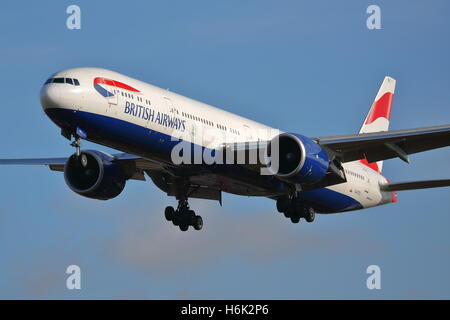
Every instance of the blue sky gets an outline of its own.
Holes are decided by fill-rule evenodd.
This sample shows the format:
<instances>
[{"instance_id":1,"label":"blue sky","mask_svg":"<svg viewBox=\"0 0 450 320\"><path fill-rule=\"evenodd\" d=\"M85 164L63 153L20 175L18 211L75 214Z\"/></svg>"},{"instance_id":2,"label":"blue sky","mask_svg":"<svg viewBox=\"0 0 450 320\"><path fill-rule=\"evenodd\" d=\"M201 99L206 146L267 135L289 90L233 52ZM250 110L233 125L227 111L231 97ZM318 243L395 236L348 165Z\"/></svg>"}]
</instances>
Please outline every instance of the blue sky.
<instances>
[{"instance_id":1,"label":"blue sky","mask_svg":"<svg viewBox=\"0 0 450 320\"><path fill-rule=\"evenodd\" d=\"M194 1L153 1L69 1L9 2L2 4L0 15L0 87L2 91L2 114L0 118L1 158L63 156L74 152L54 124L47 119L39 104L39 88L49 75L61 69L80 66L92 66L108 68L282 129L312 136L325 136L357 132L384 76L389 75L398 80L390 128L399 129L450 123L450 26L448 1ZM67 189L62 175L41 167L1 167L0 172L0 298L145 298L152 299L203 298L207 299L398 298L450 298L450 188L399 193L399 203L357 212L317 217L315 223L294 225L277 213L272 200L224 195L224 207L209 201L192 201L191 206L204 217L205 227L201 232L182 233L163 219L163 207L176 203L150 182L130 182L118 198L105 202L82 198ZM386 161L383 173L392 181L449 178L450 148L411 156L410 166L398 160ZM82 290L70 291L65 288L66 266L78 264L82 272ZM77 3L81 8L82 30L71 31L66 28L66 6ZM366 267L373 264L380 265L382 290L367 290L366 285ZM371 4L380 5L382 30L366 29L366 7ZM106 149L85 142L84 147Z\"/></svg>"}]
</instances>

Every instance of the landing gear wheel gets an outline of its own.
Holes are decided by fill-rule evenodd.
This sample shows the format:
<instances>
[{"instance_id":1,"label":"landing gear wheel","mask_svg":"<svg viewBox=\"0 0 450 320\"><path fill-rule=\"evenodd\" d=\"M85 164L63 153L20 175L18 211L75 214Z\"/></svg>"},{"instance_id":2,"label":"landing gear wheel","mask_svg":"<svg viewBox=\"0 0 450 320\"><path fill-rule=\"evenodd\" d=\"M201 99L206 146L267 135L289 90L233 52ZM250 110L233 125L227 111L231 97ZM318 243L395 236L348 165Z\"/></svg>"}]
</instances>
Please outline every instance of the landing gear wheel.
<instances>
[{"instance_id":1,"label":"landing gear wheel","mask_svg":"<svg viewBox=\"0 0 450 320\"><path fill-rule=\"evenodd\" d=\"M178 205L176 210L170 206L165 208L165 216L168 221L172 221L174 226L178 226L181 231L187 231L191 225L195 230L201 230L203 227L203 221L201 217L197 215L194 211L189 208L188 200L186 194L184 192L177 196L178 201Z\"/></svg>"},{"instance_id":2,"label":"landing gear wheel","mask_svg":"<svg viewBox=\"0 0 450 320\"><path fill-rule=\"evenodd\" d=\"M310 223L314 221L315 219L315 212L313 208L310 207L305 209L304 217L307 222Z\"/></svg>"},{"instance_id":3,"label":"landing gear wheel","mask_svg":"<svg viewBox=\"0 0 450 320\"><path fill-rule=\"evenodd\" d=\"M165 212L164 212L166 220L168 221L172 221L174 219L175 211L173 207L171 206L169 206L165 208Z\"/></svg>"},{"instance_id":4,"label":"landing gear wheel","mask_svg":"<svg viewBox=\"0 0 450 320\"><path fill-rule=\"evenodd\" d=\"M290 203L289 199L285 197L280 197L282 198L278 198L276 203L277 211L281 213L286 212L288 210Z\"/></svg>"},{"instance_id":5,"label":"landing gear wheel","mask_svg":"<svg viewBox=\"0 0 450 320\"><path fill-rule=\"evenodd\" d=\"M298 216L291 216L290 218L292 223L297 224L295 223L299 223L300 219L300 217Z\"/></svg>"},{"instance_id":6,"label":"landing gear wheel","mask_svg":"<svg viewBox=\"0 0 450 320\"><path fill-rule=\"evenodd\" d=\"M194 220L196 216L195 211L192 210L188 210L186 214L187 221L188 221L190 225L193 225L194 224Z\"/></svg>"},{"instance_id":7,"label":"landing gear wheel","mask_svg":"<svg viewBox=\"0 0 450 320\"><path fill-rule=\"evenodd\" d=\"M203 226L203 221L202 217L197 215L197 216L194 217L194 221L193 226L195 230L201 230Z\"/></svg>"},{"instance_id":8,"label":"landing gear wheel","mask_svg":"<svg viewBox=\"0 0 450 320\"><path fill-rule=\"evenodd\" d=\"M178 211L176 211L173 216L172 222L174 226L179 226L180 222L180 215Z\"/></svg>"}]
</instances>

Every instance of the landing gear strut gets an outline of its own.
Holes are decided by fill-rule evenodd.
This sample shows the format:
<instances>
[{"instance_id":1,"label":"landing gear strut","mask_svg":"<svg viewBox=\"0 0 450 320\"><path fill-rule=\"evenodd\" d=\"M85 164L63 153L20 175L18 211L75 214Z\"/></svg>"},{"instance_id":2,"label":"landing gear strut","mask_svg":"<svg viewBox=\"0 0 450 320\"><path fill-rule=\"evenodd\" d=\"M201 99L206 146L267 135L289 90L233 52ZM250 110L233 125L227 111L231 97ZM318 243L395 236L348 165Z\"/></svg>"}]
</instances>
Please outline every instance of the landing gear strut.
<instances>
[{"instance_id":1,"label":"landing gear strut","mask_svg":"<svg viewBox=\"0 0 450 320\"><path fill-rule=\"evenodd\" d=\"M71 133L70 133L67 131L62 131L63 136L70 138L72 136L74 137L74 141L72 141L71 146L75 147L76 149L76 154L77 158L80 156L81 152L81 139L86 139L87 137L87 133L82 129L78 127L76 127L75 132Z\"/></svg>"},{"instance_id":2,"label":"landing gear strut","mask_svg":"<svg viewBox=\"0 0 450 320\"><path fill-rule=\"evenodd\" d=\"M169 206L165 208L165 216L166 220L171 221L174 225L179 227L181 231L188 231L189 226L193 226L195 230L201 230L203 226L203 220L201 216L195 214L195 211L189 209L189 207L187 199L182 199L184 200L180 200L176 211L173 207Z\"/></svg>"},{"instance_id":3,"label":"landing gear strut","mask_svg":"<svg viewBox=\"0 0 450 320\"><path fill-rule=\"evenodd\" d=\"M279 212L284 214L285 217L290 219L292 223L298 223L302 217L308 222L313 222L315 218L315 213L314 209L304 204L304 203L298 194L292 197L281 197L277 199L276 207Z\"/></svg>"},{"instance_id":4,"label":"landing gear strut","mask_svg":"<svg viewBox=\"0 0 450 320\"><path fill-rule=\"evenodd\" d=\"M81 138L77 135L74 136L75 140L71 142L71 146L76 148L76 153L77 159L80 155L81 153Z\"/></svg>"}]
</instances>

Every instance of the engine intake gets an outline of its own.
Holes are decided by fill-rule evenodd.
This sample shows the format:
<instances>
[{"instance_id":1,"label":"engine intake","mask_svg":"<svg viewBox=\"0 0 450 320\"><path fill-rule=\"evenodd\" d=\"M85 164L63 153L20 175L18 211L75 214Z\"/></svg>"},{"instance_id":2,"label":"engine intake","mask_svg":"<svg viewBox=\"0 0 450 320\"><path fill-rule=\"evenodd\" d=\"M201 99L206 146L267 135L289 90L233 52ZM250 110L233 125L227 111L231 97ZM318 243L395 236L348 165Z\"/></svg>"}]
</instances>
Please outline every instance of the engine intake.
<instances>
[{"instance_id":1,"label":"engine intake","mask_svg":"<svg viewBox=\"0 0 450 320\"><path fill-rule=\"evenodd\" d=\"M120 166L116 163L112 162L113 158L111 155L98 151L89 150L81 152L79 156L74 154L68 158L64 168L64 175L66 183L71 190L85 197L102 200L106 200L111 199L119 195L123 190L126 183L126 179Z\"/></svg>"},{"instance_id":2,"label":"engine intake","mask_svg":"<svg viewBox=\"0 0 450 320\"><path fill-rule=\"evenodd\" d=\"M298 134L288 133L282 133L271 141L271 149L272 167L274 162L277 144L278 146L278 170L273 173L278 177L283 180L293 183L314 183L323 179L326 175L329 168L329 158L325 150L313 140L307 137Z\"/></svg>"}]
</instances>

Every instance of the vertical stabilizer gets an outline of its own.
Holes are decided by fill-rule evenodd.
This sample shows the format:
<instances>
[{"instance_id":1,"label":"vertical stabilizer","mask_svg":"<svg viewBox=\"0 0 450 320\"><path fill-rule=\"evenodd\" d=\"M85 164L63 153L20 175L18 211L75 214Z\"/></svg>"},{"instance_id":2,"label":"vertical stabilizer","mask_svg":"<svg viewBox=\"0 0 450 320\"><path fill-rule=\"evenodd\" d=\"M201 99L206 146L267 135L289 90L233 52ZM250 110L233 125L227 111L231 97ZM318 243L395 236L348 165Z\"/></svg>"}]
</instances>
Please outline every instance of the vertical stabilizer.
<instances>
[{"instance_id":1,"label":"vertical stabilizer","mask_svg":"<svg viewBox=\"0 0 450 320\"><path fill-rule=\"evenodd\" d=\"M374 132L387 131L389 128L390 117L395 89L396 84L396 80L390 77L386 76L383 81L383 82L367 115L361 128L359 133L370 133ZM376 171L381 173L383 164L383 161L368 163L366 159L360 161Z\"/></svg>"}]
</instances>

